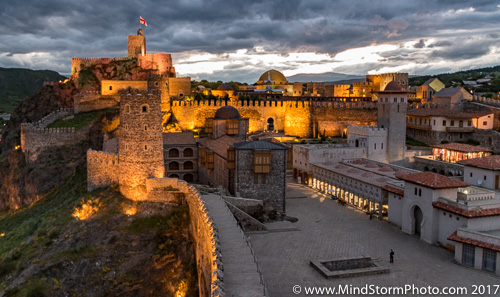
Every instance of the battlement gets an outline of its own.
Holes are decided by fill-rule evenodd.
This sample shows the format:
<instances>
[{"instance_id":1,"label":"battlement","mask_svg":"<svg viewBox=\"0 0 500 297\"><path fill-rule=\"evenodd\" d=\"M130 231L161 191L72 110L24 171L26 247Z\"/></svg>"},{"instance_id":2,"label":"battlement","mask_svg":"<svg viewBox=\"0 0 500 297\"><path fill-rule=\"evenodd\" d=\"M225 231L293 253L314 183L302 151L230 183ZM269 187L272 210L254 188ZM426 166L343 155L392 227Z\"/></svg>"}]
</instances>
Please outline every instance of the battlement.
<instances>
[{"instance_id":1,"label":"battlement","mask_svg":"<svg viewBox=\"0 0 500 297\"><path fill-rule=\"evenodd\" d=\"M93 162L97 162L114 165L119 163L118 162L118 154L115 154L102 151L98 151L90 149L87 152L87 160Z\"/></svg>"},{"instance_id":2,"label":"battlement","mask_svg":"<svg viewBox=\"0 0 500 297\"><path fill-rule=\"evenodd\" d=\"M225 296L223 279L224 269L219 236L219 232L209 212L204 200L194 186L188 185L189 194L185 196L189 207L190 214L192 235L195 242L198 274L204 276L199 278L199 283L200 295L214 297L221 296ZM202 281L204 278L205 282Z\"/></svg>"},{"instance_id":3,"label":"battlement","mask_svg":"<svg viewBox=\"0 0 500 297\"><path fill-rule=\"evenodd\" d=\"M386 136L388 131L384 128L380 128L376 126L348 126L347 129L347 134L349 135L354 134L367 137L372 136Z\"/></svg>"},{"instance_id":4,"label":"battlement","mask_svg":"<svg viewBox=\"0 0 500 297\"><path fill-rule=\"evenodd\" d=\"M472 102L475 102L484 104L493 106L500 107L500 100L495 99L491 98L488 98L480 96L474 95L472 99Z\"/></svg>"}]
</instances>

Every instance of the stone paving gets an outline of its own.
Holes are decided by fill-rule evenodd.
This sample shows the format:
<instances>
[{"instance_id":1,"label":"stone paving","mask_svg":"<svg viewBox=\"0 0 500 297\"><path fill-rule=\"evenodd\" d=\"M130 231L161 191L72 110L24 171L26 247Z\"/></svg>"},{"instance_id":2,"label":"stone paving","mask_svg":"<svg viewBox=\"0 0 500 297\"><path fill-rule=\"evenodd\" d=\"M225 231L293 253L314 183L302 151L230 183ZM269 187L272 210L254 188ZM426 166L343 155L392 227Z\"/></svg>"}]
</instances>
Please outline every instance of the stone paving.
<instances>
[{"instance_id":1,"label":"stone paving","mask_svg":"<svg viewBox=\"0 0 500 297\"><path fill-rule=\"evenodd\" d=\"M362 287L366 285L385 287L412 285L419 287L466 287L469 293L462 296L472 296L473 285L490 285L491 290L500 283L500 278L490 274L461 266L455 263L453 252L440 247L430 245L413 236L401 232L399 228L385 221L369 220L367 215L329 199L311 188L288 181L287 215L298 218L296 225L299 231L261 233L257 234L248 234L261 268L270 297L295 296L331 296L335 294L304 294L305 286L332 287L350 285L354 287ZM391 270L390 274L357 277L344 279L326 279L309 264L310 259L331 259L364 256L371 256L380 266L389 266ZM389 254L391 247L395 252L395 264L389 264ZM444 295L416 294L397 295L391 294L386 296L442 296ZM292 292L294 285L301 285L301 291L298 295ZM476 296L500 296L500 288L496 295L488 294ZM353 293L348 296L359 296Z\"/></svg>"},{"instance_id":2,"label":"stone paving","mask_svg":"<svg viewBox=\"0 0 500 297\"><path fill-rule=\"evenodd\" d=\"M227 297L237 297L241 296L256 297L261 297L265 296L264 287L258 272L258 267L244 234L238 225L236 220L225 203L219 195L203 195L202 198L205 202L208 210L218 230L221 248L222 259L224 267L224 272L223 276L225 293Z\"/></svg>"}]
</instances>

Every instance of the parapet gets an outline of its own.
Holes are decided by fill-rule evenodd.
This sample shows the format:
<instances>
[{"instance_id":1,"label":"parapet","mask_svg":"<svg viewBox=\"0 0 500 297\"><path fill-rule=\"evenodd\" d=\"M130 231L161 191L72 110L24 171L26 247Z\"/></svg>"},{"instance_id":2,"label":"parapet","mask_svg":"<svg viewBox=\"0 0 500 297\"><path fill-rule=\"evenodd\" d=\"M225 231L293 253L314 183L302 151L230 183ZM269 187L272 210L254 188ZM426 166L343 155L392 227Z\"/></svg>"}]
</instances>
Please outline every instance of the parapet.
<instances>
[{"instance_id":1,"label":"parapet","mask_svg":"<svg viewBox=\"0 0 500 297\"><path fill-rule=\"evenodd\" d=\"M347 135L354 134L366 137L373 136L386 136L387 134L387 129L384 128L380 128L376 126L348 126L347 129Z\"/></svg>"},{"instance_id":2,"label":"parapet","mask_svg":"<svg viewBox=\"0 0 500 297\"><path fill-rule=\"evenodd\" d=\"M119 163L117 154L106 153L106 152L89 149L87 152L87 190L92 191L98 188L108 187L113 184L118 184Z\"/></svg>"}]
</instances>

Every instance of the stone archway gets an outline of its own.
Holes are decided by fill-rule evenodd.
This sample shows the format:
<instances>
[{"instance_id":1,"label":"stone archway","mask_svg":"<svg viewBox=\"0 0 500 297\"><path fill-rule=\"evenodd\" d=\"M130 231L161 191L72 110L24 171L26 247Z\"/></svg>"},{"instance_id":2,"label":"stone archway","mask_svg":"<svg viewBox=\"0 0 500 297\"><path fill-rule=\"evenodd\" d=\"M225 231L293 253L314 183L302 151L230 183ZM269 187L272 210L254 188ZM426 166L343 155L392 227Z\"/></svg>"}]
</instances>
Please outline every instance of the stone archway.
<instances>
[{"instance_id":1,"label":"stone archway","mask_svg":"<svg viewBox=\"0 0 500 297\"><path fill-rule=\"evenodd\" d=\"M183 179L184 180L187 182L193 182L194 179L193 174L187 173L188 174L184 174Z\"/></svg>"},{"instance_id":2,"label":"stone archway","mask_svg":"<svg viewBox=\"0 0 500 297\"><path fill-rule=\"evenodd\" d=\"M275 129L274 118L270 117L267 120L267 131L274 131Z\"/></svg>"},{"instance_id":3,"label":"stone archway","mask_svg":"<svg viewBox=\"0 0 500 297\"><path fill-rule=\"evenodd\" d=\"M421 232L423 230L421 230L423 218L423 213L419 206L415 206L413 210L413 214L414 226L413 230L415 235L418 235L420 238Z\"/></svg>"}]
</instances>

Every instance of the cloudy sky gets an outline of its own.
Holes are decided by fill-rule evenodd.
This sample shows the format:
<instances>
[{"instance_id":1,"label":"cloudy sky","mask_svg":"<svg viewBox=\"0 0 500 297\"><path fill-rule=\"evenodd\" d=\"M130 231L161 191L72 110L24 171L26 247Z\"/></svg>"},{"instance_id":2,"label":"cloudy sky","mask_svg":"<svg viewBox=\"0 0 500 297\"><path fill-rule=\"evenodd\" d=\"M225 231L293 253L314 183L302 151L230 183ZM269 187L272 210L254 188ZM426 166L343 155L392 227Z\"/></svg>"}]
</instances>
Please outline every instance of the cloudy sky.
<instances>
[{"instance_id":1,"label":"cloudy sky","mask_svg":"<svg viewBox=\"0 0 500 297\"><path fill-rule=\"evenodd\" d=\"M269 1L249 0L144 0L140 1L118 0L24 0L2 2L0 14L0 67L16 67L54 70L66 75L70 73L71 57L114 57L127 55L127 35L135 33L139 27L139 15L149 23L145 31L148 52L167 52L172 54L176 70L181 77L189 75L194 79L255 82L266 69L278 69L288 76L300 73L315 73L334 72L357 75L396 71L419 75L451 72L500 64L500 1L484 1L438 0L434 1L396 0L391 1L280 0Z\"/></svg>"}]
</instances>

